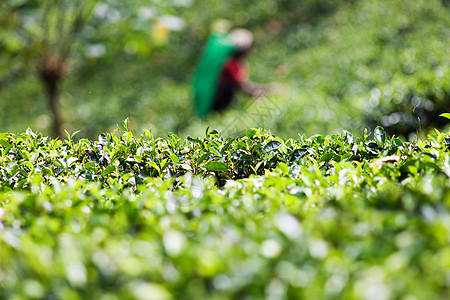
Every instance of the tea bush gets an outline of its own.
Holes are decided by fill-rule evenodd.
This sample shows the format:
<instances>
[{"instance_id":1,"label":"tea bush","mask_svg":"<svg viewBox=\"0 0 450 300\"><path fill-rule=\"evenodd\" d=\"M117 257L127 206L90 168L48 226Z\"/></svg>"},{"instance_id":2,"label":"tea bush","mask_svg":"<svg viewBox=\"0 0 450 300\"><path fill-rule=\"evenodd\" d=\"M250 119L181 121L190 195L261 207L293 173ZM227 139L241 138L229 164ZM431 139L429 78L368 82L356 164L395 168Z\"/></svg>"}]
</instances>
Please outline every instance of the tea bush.
<instances>
[{"instance_id":1,"label":"tea bush","mask_svg":"<svg viewBox=\"0 0 450 300\"><path fill-rule=\"evenodd\" d=\"M98 141L78 139L73 134L64 141L49 139L30 130L20 135L0 134L0 299L297 299L448 299L449 293L450 245L450 157L448 136L437 131L426 140L407 142L387 136L383 128L377 127L372 134L355 137L347 132L330 136L317 135L286 140L259 129L249 129L242 138L224 138L220 132L207 130L204 137L182 139L173 134L167 139L156 138L148 131L136 138L125 120L125 130L100 135Z\"/></svg>"}]
</instances>

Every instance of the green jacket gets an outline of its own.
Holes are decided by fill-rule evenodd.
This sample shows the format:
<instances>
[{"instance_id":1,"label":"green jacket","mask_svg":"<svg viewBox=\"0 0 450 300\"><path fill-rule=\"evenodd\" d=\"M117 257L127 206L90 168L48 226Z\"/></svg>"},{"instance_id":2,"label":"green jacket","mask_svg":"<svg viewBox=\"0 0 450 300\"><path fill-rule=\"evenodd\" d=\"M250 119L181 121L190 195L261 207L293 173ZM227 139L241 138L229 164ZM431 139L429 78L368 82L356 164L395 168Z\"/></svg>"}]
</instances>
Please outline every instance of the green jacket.
<instances>
[{"instance_id":1,"label":"green jacket","mask_svg":"<svg viewBox=\"0 0 450 300\"><path fill-rule=\"evenodd\" d=\"M215 95L219 81L219 77L221 73L224 64L235 52L236 48L229 39L227 34L215 33L217 34L212 34L207 43L206 48L197 66L193 79L194 107L195 114L200 117L205 117L210 113L213 107Z\"/></svg>"}]
</instances>

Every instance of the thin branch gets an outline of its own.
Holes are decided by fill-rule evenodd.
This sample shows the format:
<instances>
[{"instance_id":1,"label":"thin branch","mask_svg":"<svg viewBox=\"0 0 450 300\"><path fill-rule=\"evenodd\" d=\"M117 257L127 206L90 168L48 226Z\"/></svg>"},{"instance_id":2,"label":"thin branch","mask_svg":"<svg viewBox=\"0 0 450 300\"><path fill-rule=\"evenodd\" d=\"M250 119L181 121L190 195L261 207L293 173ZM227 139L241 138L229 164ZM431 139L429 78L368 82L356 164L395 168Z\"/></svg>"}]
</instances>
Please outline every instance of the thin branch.
<instances>
[{"instance_id":1,"label":"thin branch","mask_svg":"<svg viewBox=\"0 0 450 300\"><path fill-rule=\"evenodd\" d=\"M92 14L93 6L88 6L85 1L78 0L74 6L75 10L76 11L72 13L76 15L70 27L65 35L65 39L63 41L63 47L61 51L61 55L65 60L67 58L73 45L77 35L81 30L88 20Z\"/></svg>"},{"instance_id":2,"label":"thin branch","mask_svg":"<svg viewBox=\"0 0 450 300\"><path fill-rule=\"evenodd\" d=\"M65 38L64 34L67 21L65 21L69 19L67 13L66 15L66 11L70 11L71 10L65 8L65 1L63 1L63 2L59 7L58 15L58 19L56 23L57 25L56 31L58 32L58 37L56 42L58 43L56 47L57 49L57 53L60 54L64 51L62 51L63 46L63 42Z\"/></svg>"},{"instance_id":3,"label":"thin branch","mask_svg":"<svg viewBox=\"0 0 450 300\"><path fill-rule=\"evenodd\" d=\"M51 5L50 5L49 1L45 1L43 5L42 22L43 34L41 44L42 42L42 49L38 49L40 50L48 53L41 53L45 56L49 54L48 51L49 51L50 43L50 18L48 17L50 14Z\"/></svg>"}]
</instances>

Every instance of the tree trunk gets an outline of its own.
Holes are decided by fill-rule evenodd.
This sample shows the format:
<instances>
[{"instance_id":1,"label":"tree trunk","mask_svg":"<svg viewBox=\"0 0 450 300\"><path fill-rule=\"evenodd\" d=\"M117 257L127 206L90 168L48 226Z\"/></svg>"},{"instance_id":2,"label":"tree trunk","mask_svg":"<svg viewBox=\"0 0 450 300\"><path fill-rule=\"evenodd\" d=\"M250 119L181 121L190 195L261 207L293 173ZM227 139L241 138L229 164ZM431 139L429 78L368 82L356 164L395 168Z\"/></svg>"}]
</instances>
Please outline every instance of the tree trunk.
<instances>
[{"instance_id":1,"label":"tree trunk","mask_svg":"<svg viewBox=\"0 0 450 300\"><path fill-rule=\"evenodd\" d=\"M62 126L62 120L60 112L59 101L59 82L56 82L52 83L47 83L46 86L48 97L50 107L53 117L53 137L58 137L62 138L64 136L64 132Z\"/></svg>"},{"instance_id":2,"label":"tree trunk","mask_svg":"<svg viewBox=\"0 0 450 300\"><path fill-rule=\"evenodd\" d=\"M59 88L65 73L65 62L59 59L51 57L43 60L39 67L40 77L44 85L46 90L50 108L53 118L53 138L64 138L64 131L62 127L62 120L60 110L60 106L59 102L60 92Z\"/></svg>"}]
</instances>

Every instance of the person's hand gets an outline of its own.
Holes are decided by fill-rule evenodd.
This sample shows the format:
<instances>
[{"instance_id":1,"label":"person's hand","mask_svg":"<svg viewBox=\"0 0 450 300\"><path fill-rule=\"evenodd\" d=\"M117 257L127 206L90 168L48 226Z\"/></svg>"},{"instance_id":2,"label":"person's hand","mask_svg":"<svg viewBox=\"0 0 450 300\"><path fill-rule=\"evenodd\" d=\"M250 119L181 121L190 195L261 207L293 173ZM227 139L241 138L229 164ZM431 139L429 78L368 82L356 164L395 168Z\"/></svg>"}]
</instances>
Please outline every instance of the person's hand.
<instances>
[{"instance_id":1,"label":"person's hand","mask_svg":"<svg viewBox=\"0 0 450 300\"><path fill-rule=\"evenodd\" d=\"M277 94L284 94L286 89L282 84L278 83L273 83L265 85L265 87L266 93Z\"/></svg>"},{"instance_id":2,"label":"person's hand","mask_svg":"<svg viewBox=\"0 0 450 300\"><path fill-rule=\"evenodd\" d=\"M265 96L267 93L265 89L261 87L259 87L255 88L252 92L252 95L255 100L257 100Z\"/></svg>"}]
</instances>

